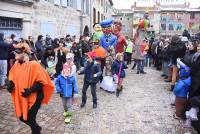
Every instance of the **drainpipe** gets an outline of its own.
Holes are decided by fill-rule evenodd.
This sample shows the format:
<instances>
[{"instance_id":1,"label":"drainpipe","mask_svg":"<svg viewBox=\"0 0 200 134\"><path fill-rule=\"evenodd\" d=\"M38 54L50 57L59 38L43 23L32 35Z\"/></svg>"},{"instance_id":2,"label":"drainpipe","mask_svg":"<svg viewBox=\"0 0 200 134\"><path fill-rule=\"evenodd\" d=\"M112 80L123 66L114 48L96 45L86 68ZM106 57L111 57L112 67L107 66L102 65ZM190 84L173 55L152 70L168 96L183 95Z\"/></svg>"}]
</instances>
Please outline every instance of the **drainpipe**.
<instances>
[{"instance_id":1,"label":"drainpipe","mask_svg":"<svg viewBox=\"0 0 200 134\"><path fill-rule=\"evenodd\" d=\"M90 26L89 33L91 37L92 35L93 29L92 25L93 27L93 22L92 24L93 18L93 13L92 15L93 8L93 4L92 0L90 0L89 7L90 5L90 10L89 14L90 18L89 17L90 21Z\"/></svg>"},{"instance_id":2,"label":"drainpipe","mask_svg":"<svg viewBox=\"0 0 200 134\"><path fill-rule=\"evenodd\" d=\"M83 33L83 16L84 12L83 14L84 10L84 1L86 0L83 0L81 4L81 8L80 17L80 35L84 34Z\"/></svg>"}]
</instances>

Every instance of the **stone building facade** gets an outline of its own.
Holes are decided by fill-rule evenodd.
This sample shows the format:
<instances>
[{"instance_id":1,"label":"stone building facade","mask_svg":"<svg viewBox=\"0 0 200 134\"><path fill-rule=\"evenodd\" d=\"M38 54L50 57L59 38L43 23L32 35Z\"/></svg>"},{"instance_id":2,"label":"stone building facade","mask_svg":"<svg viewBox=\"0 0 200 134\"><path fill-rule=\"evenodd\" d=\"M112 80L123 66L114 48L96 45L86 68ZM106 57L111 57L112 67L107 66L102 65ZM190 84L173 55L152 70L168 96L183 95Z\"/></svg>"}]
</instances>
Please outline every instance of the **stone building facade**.
<instances>
[{"instance_id":1,"label":"stone building facade","mask_svg":"<svg viewBox=\"0 0 200 134\"><path fill-rule=\"evenodd\" d=\"M92 8L91 12L92 16L92 24L98 23L103 20L107 18L111 18L114 13L113 3L112 0L92 0Z\"/></svg>"},{"instance_id":2,"label":"stone building facade","mask_svg":"<svg viewBox=\"0 0 200 134\"><path fill-rule=\"evenodd\" d=\"M59 37L63 37L67 34L79 36L84 34L87 35L93 33L93 26L94 22L98 22L104 19L112 16L110 10L113 4L111 0L10 0L4 1L6 0L0 0L0 32L3 32L7 36L13 33L17 35L17 37L21 37L26 38L31 35L35 38L40 34L44 35L49 34L52 38ZM96 12L93 11L96 9Z\"/></svg>"}]
</instances>

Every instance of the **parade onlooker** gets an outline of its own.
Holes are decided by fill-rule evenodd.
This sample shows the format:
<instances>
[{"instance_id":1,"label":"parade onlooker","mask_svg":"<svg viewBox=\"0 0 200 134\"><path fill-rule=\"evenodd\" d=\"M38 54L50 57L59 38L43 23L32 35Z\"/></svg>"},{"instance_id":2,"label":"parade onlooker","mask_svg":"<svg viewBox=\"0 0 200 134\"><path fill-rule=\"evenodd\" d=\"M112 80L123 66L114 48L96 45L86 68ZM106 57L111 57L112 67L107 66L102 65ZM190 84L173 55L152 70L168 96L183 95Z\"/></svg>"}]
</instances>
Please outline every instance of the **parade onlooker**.
<instances>
[{"instance_id":1,"label":"parade onlooker","mask_svg":"<svg viewBox=\"0 0 200 134\"><path fill-rule=\"evenodd\" d=\"M39 35L37 40L35 44L36 51L36 55L38 60L42 60L41 59L45 52L45 49L43 37L42 35Z\"/></svg>"},{"instance_id":2,"label":"parade onlooker","mask_svg":"<svg viewBox=\"0 0 200 134\"><path fill-rule=\"evenodd\" d=\"M77 68L78 71L80 69L80 65L81 55L80 48L76 42L74 42L71 48L71 51L74 55L74 62Z\"/></svg>"},{"instance_id":3,"label":"parade onlooker","mask_svg":"<svg viewBox=\"0 0 200 134\"><path fill-rule=\"evenodd\" d=\"M170 78L169 77L169 67L168 66L170 62L169 51L169 42L170 44L169 39L165 39L165 40L164 44L162 48L162 53L161 51L162 55L162 66L163 74L161 76L165 78L166 80L164 81L169 82L171 81L166 79Z\"/></svg>"},{"instance_id":4,"label":"parade onlooker","mask_svg":"<svg viewBox=\"0 0 200 134\"><path fill-rule=\"evenodd\" d=\"M63 64L66 62L66 54L71 50L68 50L68 49L64 47L64 42L60 41L59 43L59 47L57 49L56 47L57 55L57 60L58 58L56 66L56 72L55 77L56 77L61 74Z\"/></svg>"},{"instance_id":5,"label":"parade onlooker","mask_svg":"<svg viewBox=\"0 0 200 134\"><path fill-rule=\"evenodd\" d=\"M0 87L3 87L5 84L5 80L7 77L7 68L8 66L7 67L8 54L8 50L11 45L5 42L4 39L4 34L2 33L0 33Z\"/></svg>"},{"instance_id":6,"label":"parade onlooker","mask_svg":"<svg viewBox=\"0 0 200 134\"><path fill-rule=\"evenodd\" d=\"M171 42L169 46L169 52L171 57L172 69L172 80L171 87L171 91L173 91L175 83L177 79L178 72L177 63L177 58L183 58L185 54L186 50L186 47L180 39L181 38L177 35L174 35L172 38Z\"/></svg>"},{"instance_id":7,"label":"parade onlooker","mask_svg":"<svg viewBox=\"0 0 200 134\"><path fill-rule=\"evenodd\" d=\"M78 74L84 74L84 82L82 92L82 99L81 108L83 108L85 106L87 98L86 94L87 92L88 87L91 86L91 91L93 99L93 108L97 108L97 103L96 86L97 82L98 84L99 78L101 75L102 74L100 66L94 62L94 60L96 56L97 55L93 52L89 52L87 53L86 54L87 58L86 56L87 61L83 70L79 71Z\"/></svg>"},{"instance_id":8,"label":"parade onlooker","mask_svg":"<svg viewBox=\"0 0 200 134\"><path fill-rule=\"evenodd\" d=\"M127 46L125 50L125 53L126 57L125 55L127 63L127 64L131 64L132 57L133 47L133 43L130 38L129 40L128 38L127 42Z\"/></svg>"},{"instance_id":9,"label":"parade onlooker","mask_svg":"<svg viewBox=\"0 0 200 134\"><path fill-rule=\"evenodd\" d=\"M32 52L35 53L36 53L36 49L33 41L33 37L32 36L28 36L28 41L29 47L30 47Z\"/></svg>"},{"instance_id":10,"label":"parade onlooker","mask_svg":"<svg viewBox=\"0 0 200 134\"><path fill-rule=\"evenodd\" d=\"M200 81L199 77L200 79L200 41L198 41L197 43L196 41L197 47L197 51L192 58L191 67L191 75L192 79L191 82L191 88L189 92L189 108L194 107L195 107L200 109ZM200 132L200 110L197 114L198 120L194 121L192 121L192 125L196 130L199 134Z\"/></svg>"},{"instance_id":11,"label":"parade onlooker","mask_svg":"<svg viewBox=\"0 0 200 134\"><path fill-rule=\"evenodd\" d=\"M112 74L113 74L116 79L117 77L117 88L116 95L118 98L121 91L122 93L123 87L122 82L123 84L123 78L125 78L126 74L125 75L125 70L123 70L128 68L124 61L123 60L123 55L122 53L118 53L117 55L116 53L116 60L113 62L112 67Z\"/></svg>"}]
</instances>

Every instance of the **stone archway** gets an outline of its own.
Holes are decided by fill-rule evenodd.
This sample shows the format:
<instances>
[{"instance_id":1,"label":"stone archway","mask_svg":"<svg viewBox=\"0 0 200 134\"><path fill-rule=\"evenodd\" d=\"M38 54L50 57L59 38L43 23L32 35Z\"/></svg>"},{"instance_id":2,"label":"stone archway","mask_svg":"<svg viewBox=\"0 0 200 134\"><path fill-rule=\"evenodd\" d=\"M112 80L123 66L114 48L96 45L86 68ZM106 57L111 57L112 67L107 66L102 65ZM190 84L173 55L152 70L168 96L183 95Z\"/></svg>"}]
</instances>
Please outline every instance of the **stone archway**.
<instances>
[{"instance_id":1,"label":"stone archway","mask_svg":"<svg viewBox=\"0 0 200 134\"><path fill-rule=\"evenodd\" d=\"M89 36L89 27L86 25L84 28L83 35Z\"/></svg>"}]
</instances>

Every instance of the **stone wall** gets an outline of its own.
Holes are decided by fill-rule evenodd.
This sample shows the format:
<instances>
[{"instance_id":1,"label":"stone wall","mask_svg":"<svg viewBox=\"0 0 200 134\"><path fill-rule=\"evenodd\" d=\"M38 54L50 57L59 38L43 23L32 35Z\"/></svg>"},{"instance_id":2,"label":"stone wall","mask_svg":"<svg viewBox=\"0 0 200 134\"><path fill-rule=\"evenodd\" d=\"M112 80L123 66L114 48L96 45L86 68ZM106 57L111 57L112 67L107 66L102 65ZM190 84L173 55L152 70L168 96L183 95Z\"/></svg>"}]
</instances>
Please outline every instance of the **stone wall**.
<instances>
[{"instance_id":1,"label":"stone wall","mask_svg":"<svg viewBox=\"0 0 200 134\"><path fill-rule=\"evenodd\" d=\"M83 31L85 25L88 25L89 27L89 16L85 16L83 19L83 23L82 30L80 29L81 27L81 21L80 16L81 14L77 10L70 7L66 7L56 6L53 4L48 2L42 1L40 2L35 4L33 8L34 9L33 16L33 34L36 35L43 34L49 30L51 36L54 37L62 37L66 35L66 34L75 35L79 36L81 31Z\"/></svg>"}]
</instances>

